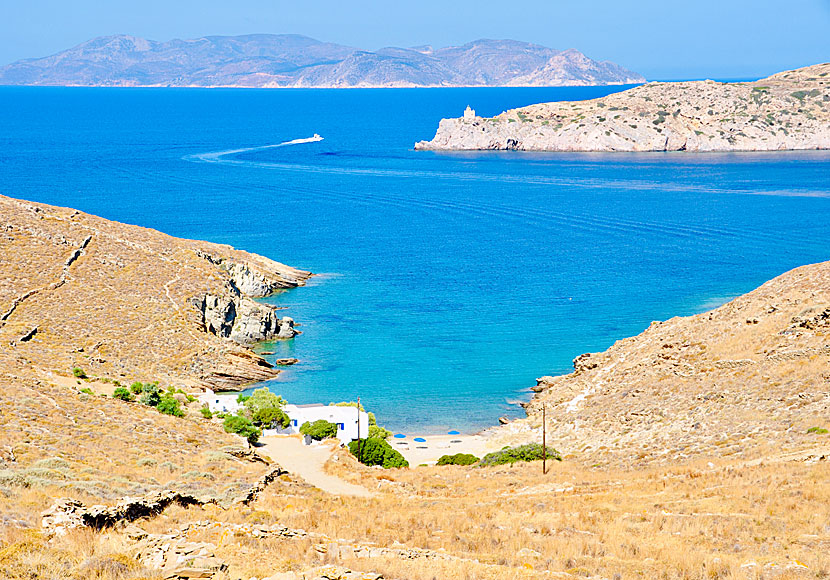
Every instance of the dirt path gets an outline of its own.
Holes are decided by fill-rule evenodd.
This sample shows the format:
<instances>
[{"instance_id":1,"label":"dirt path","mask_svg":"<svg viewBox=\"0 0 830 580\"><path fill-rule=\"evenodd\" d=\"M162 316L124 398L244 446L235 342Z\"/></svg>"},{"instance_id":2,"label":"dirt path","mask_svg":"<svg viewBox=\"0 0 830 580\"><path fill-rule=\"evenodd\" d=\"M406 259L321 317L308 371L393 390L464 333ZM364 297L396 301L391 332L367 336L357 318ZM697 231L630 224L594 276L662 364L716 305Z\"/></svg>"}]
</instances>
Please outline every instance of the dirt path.
<instances>
[{"instance_id":1,"label":"dirt path","mask_svg":"<svg viewBox=\"0 0 830 580\"><path fill-rule=\"evenodd\" d=\"M337 495L345 495L368 498L374 495L363 487L346 482L337 477L324 472L323 466L333 453L333 449L328 444L316 444L305 446L300 438L293 436L272 436L259 439L262 445L259 449L260 453L268 456L289 472L300 476L310 484L325 492Z\"/></svg>"}]
</instances>

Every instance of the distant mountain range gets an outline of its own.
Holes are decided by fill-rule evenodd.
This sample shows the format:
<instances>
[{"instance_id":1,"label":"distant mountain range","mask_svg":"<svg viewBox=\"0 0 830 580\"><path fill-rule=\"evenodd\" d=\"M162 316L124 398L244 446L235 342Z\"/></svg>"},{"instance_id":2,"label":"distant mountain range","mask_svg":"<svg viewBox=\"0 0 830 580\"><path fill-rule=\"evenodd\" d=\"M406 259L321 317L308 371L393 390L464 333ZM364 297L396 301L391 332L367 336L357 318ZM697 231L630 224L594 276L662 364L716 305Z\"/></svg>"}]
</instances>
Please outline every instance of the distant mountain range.
<instances>
[{"instance_id":1,"label":"distant mountain range","mask_svg":"<svg viewBox=\"0 0 830 580\"><path fill-rule=\"evenodd\" d=\"M240 36L213 36L190 40L153 41L125 35L100 37L48 57L22 60L0 68L0 85L111 86L229 87L334 87L515 86L566 86L644 83L644 77L609 61L598 62L573 49L560 51L538 45L510 40L479 40L460 46L434 50L430 47L386 48L373 52L316 40L305 36L260 34Z\"/></svg>"}]
</instances>

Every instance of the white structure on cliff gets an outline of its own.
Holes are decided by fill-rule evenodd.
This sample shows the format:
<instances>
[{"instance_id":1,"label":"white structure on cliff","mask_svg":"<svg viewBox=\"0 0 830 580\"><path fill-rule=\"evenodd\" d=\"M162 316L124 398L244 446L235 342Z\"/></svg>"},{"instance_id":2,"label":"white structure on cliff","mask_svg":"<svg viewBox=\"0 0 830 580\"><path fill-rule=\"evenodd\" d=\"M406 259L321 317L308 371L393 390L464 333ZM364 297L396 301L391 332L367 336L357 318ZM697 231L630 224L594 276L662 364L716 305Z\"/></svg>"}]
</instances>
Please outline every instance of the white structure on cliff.
<instances>
[{"instance_id":1,"label":"white structure on cliff","mask_svg":"<svg viewBox=\"0 0 830 580\"><path fill-rule=\"evenodd\" d=\"M465 120L473 120L476 116L475 110L473 109L468 105L465 110L463 116Z\"/></svg>"}]
</instances>

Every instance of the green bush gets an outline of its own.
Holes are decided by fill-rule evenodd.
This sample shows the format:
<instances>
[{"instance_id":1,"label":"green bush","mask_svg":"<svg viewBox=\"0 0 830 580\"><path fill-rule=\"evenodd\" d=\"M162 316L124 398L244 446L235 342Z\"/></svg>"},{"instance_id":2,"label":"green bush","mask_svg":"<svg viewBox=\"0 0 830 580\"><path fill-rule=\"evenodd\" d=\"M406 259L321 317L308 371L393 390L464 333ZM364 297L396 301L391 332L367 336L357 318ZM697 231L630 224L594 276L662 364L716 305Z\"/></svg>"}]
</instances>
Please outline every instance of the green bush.
<instances>
[{"instance_id":1,"label":"green bush","mask_svg":"<svg viewBox=\"0 0 830 580\"><path fill-rule=\"evenodd\" d=\"M480 462L479 466L488 466L508 464L519 462L526 462L540 460L543 458L543 449L541 444L534 443L512 447L506 447L502 450L490 453L484 456ZM557 450L547 446L547 458L554 460L561 461L561 456Z\"/></svg>"},{"instance_id":2,"label":"green bush","mask_svg":"<svg viewBox=\"0 0 830 580\"><path fill-rule=\"evenodd\" d=\"M142 386L142 395L140 399L140 402L146 405L155 407L161 402L161 395L156 384L147 383Z\"/></svg>"},{"instance_id":3,"label":"green bush","mask_svg":"<svg viewBox=\"0 0 830 580\"><path fill-rule=\"evenodd\" d=\"M213 413L211 411L208 407L201 407L200 411L202 415L205 419L210 419L213 417Z\"/></svg>"},{"instance_id":4,"label":"green bush","mask_svg":"<svg viewBox=\"0 0 830 580\"><path fill-rule=\"evenodd\" d=\"M87 388L80 389L80 392L89 395L93 395L95 394L91 389L87 387Z\"/></svg>"},{"instance_id":5,"label":"green bush","mask_svg":"<svg viewBox=\"0 0 830 580\"><path fill-rule=\"evenodd\" d=\"M129 389L122 387L118 387L113 391L112 397L125 401L132 401L136 398L130 391Z\"/></svg>"},{"instance_id":6,"label":"green bush","mask_svg":"<svg viewBox=\"0 0 830 580\"><path fill-rule=\"evenodd\" d=\"M73 375L75 378L84 379L88 378L84 370L78 367L74 367L72 370Z\"/></svg>"},{"instance_id":7,"label":"green bush","mask_svg":"<svg viewBox=\"0 0 830 580\"><path fill-rule=\"evenodd\" d=\"M452 455L444 455L439 458L436 465L459 465L466 466L471 465L479 461L479 458L471 454L463 453L459 453Z\"/></svg>"},{"instance_id":8,"label":"green bush","mask_svg":"<svg viewBox=\"0 0 830 580\"><path fill-rule=\"evenodd\" d=\"M409 467L408 461L386 441L382 439L371 439L363 439L359 441L360 452L358 456L358 441L353 441L348 444L349 451L364 464L372 466L379 465L385 468L394 468Z\"/></svg>"},{"instance_id":9,"label":"green bush","mask_svg":"<svg viewBox=\"0 0 830 580\"><path fill-rule=\"evenodd\" d=\"M143 391L143 384L140 382L134 382L129 388L132 393L136 395L141 394Z\"/></svg>"},{"instance_id":10,"label":"green bush","mask_svg":"<svg viewBox=\"0 0 830 580\"><path fill-rule=\"evenodd\" d=\"M264 407L254 412L252 417L253 421L256 425L268 428L277 428L278 426L283 428L288 427L290 423L290 419L282 409L278 407Z\"/></svg>"},{"instance_id":11,"label":"green bush","mask_svg":"<svg viewBox=\"0 0 830 580\"><path fill-rule=\"evenodd\" d=\"M336 437L337 433L337 425L322 419L316 421L303 423L300 428L300 432L304 435L308 435L313 439L318 441L330 438Z\"/></svg>"},{"instance_id":12,"label":"green bush","mask_svg":"<svg viewBox=\"0 0 830 580\"><path fill-rule=\"evenodd\" d=\"M167 395L161 396L156 408L161 413L179 417L183 417L185 413L181 408L178 400L174 397L166 394Z\"/></svg>"},{"instance_id":13,"label":"green bush","mask_svg":"<svg viewBox=\"0 0 830 580\"><path fill-rule=\"evenodd\" d=\"M370 425L368 431L368 438L373 439L388 439L392 434L392 432L382 427L375 425Z\"/></svg>"},{"instance_id":14,"label":"green bush","mask_svg":"<svg viewBox=\"0 0 830 580\"><path fill-rule=\"evenodd\" d=\"M256 443L261 435L261 431L252 424L252 422L245 417L238 415L234 415L232 416L228 416L224 419L223 426L226 432L238 434L246 439L251 444Z\"/></svg>"},{"instance_id":15,"label":"green bush","mask_svg":"<svg viewBox=\"0 0 830 580\"><path fill-rule=\"evenodd\" d=\"M827 434L828 430L824 428L818 427L812 427L808 429L807 428L807 433L818 434Z\"/></svg>"}]
</instances>

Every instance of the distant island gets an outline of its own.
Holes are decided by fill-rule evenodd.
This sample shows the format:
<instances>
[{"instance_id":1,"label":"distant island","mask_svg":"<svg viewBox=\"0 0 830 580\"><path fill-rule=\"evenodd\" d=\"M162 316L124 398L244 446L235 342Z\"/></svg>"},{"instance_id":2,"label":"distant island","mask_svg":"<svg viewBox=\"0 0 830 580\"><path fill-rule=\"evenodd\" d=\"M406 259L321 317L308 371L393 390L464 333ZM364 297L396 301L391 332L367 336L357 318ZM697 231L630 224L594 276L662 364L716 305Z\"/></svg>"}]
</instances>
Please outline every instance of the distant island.
<instances>
[{"instance_id":1,"label":"distant island","mask_svg":"<svg viewBox=\"0 0 830 580\"><path fill-rule=\"evenodd\" d=\"M779 73L753 83L720 83L715 81L651 83L601 98L586 101L542 103L507 111L492 118L481 118L469 107L463 118L442 120L433 140L415 143L415 149L445 150L604 151L754 151L830 149L830 62Z\"/></svg>"},{"instance_id":2,"label":"distant island","mask_svg":"<svg viewBox=\"0 0 830 580\"><path fill-rule=\"evenodd\" d=\"M502 86L575 86L635 84L646 81L642 76L611 62L593 60L574 49L560 51L538 45L510 40L478 40L461 46L436 49L429 47L397 48L393 47L372 51L320 41L305 36L259 34L240 36L218 36L160 42L124 35L99 37L48 57L22 60L0 68L0 85L163 87L336 88Z\"/></svg>"}]
</instances>

